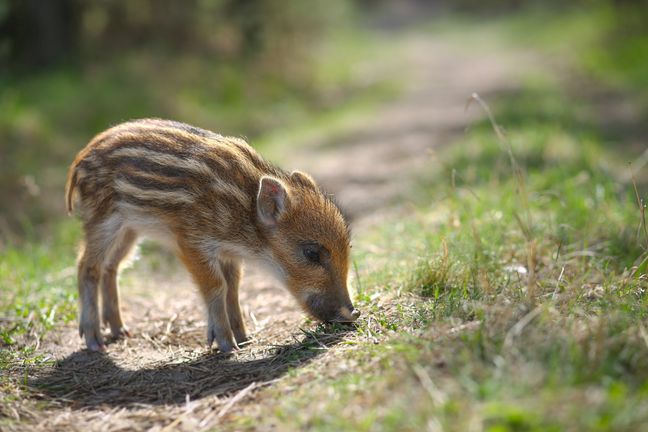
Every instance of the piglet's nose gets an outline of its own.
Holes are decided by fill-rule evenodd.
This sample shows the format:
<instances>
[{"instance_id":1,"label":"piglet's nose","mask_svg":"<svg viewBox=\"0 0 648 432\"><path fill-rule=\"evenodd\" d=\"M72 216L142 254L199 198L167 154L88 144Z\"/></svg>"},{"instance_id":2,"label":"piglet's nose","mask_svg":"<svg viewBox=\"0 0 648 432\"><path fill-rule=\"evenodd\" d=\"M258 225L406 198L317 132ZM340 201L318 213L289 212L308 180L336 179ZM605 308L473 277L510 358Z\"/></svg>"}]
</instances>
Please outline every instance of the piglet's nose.
<instances>
[{"instance_id":1,"label":"piglet's nose","mask_svg":"<svg viewBox=\"0 0 648 432\"><path fill-rule=\"evenodd\" d=\"M340 322L351 322L356 321L356 319L360 316L360 312L352 307L342 307L339 311L338 319L334 320Z\"/></svg>"}]
</instances>

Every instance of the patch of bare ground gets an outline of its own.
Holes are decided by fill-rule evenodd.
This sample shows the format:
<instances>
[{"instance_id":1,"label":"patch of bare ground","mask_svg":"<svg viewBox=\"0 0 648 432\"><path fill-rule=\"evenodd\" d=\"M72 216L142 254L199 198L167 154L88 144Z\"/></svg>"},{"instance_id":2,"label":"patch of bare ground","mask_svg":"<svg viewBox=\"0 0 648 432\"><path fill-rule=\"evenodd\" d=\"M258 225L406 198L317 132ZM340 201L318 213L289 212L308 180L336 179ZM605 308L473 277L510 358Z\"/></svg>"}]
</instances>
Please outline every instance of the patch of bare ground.
<instances>
[{"instance_id":1,"label":"patch of bare ground","mask_svg":"<svg viewBox=\"0 0 648 432\"><path fill-rule=\"evenodd\" d=\"M184 270L157 272L139 268L127 273L122 286L125 317L135 337L110 343L107 355L84 351L75 324L51 332L38 350L56 360L51 366L14 371L22 389L4 413L21 421L10 423L14 430L107 430L200 430L225 426L232 413L240 412L258 413L258 407L271 402L267 387L286 392L315 376L332 377L347 373L350 365L342 361L357 342L379 343L390 335L380 333L379 326L372 326L372 316L363 316L369 330L360 334L351 328L328 328L306 320L286 291L250 268L241 288L241 300L252 341L230 356L206 349L206 325L201 304ZM400 98L343 133L306 143L281 161L281 166L309 171L331 192L352 217L356 234L381 221L389 208L397 212L415 176L429 166L431 148L451 142L480 114L475 110L465 111L466 101L472 92L488 94L512 87L532 60L528 54L469 50L462 44L422 34L405 42L406 57L402 67L410 84ZM386 297L375 300L388 318L395 310L396 300ZM312 372L297 376L290 371L306 368ZM409 300L399 297L400 304Z\"/></svg>"}]
</instances>

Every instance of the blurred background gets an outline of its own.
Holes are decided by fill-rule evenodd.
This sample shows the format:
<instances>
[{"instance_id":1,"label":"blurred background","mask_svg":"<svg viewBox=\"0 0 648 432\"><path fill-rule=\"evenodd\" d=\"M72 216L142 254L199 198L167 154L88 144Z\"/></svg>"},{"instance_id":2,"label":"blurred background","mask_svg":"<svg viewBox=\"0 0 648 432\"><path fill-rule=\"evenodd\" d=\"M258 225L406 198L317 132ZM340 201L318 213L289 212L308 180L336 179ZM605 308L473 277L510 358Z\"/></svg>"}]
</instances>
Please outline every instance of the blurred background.
<instances>
[{"instance_id":1,"label":"blurred background","mask_svg":"<svg viewBox=\"0 0 648 432\"><path fill-rule=\"evenodd\" d=\"M402 33L425 32L433 37L449 26L460 33L484 24L504 29L509 36L570 59L588 76L631 94L645 106L648 100L648 1L616 0L545 1L495 0L416 1L360 0L299 1L269 0L0 0L0 239L14 243L46 231L64 217L63 192L67 165L93 135L118 122L141 117L163 117L184 121L225 134L244 136L254 143L275 130L294 127L351 104L369 104L393 98L405 76L392 64L395 38ZM624 120L624 112L610 112L620 126L642 137L646 116L635 111ZM645 141L634 141L633 154L642 154ZM612 97L610 93L600 92L598 98Z\"/></svg>"}]
</instances>

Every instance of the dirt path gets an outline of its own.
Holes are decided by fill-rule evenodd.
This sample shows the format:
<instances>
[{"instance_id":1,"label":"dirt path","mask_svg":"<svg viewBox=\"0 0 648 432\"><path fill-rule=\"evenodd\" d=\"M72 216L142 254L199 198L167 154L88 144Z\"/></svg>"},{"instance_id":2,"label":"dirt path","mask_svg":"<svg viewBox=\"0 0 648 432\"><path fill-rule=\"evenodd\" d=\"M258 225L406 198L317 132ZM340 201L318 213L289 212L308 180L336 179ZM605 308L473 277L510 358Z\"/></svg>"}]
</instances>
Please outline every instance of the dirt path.
<instances>
[{"instance_id":1,"label":"dirt path","mask_svg":"<svg viewBox=\"0 0 648 432\"><path fill-rule=\"evenodd\" d=\"M144 264L127 273L122 283L126 319L135 337L110 344L107 355L79 351L82 347L75 324L51 334L41 350L52 354L59 362L57 366L31 374L27 383L35 397L20 406L25 428L43 430L200 430L225 422L231 413L263 403L265 386L281 386L287 370L308 365L323 368L332 376L345 372L335 362L350 346L336 343L340 340L361 337L351 332L331 334L314 332L316 325L306 320L286 292L265 276L249 268L241 290L244 311L253 339L242 351L228 357L205 350L205 324L199 300L186 274L172 265L172 271L164 269L166 262L162 257L162 269L152 270ZM402 201L413 177L430 163L429 149L452 142L479 113L475 108L465 113L465 103L471 92L489 94L512 86L519 78L520 65L528 62L528 56L516 54L473 52L453 42L420 35L404 42L406 60L402 66L409 77L409 86L400 98L334 138L323 137L303 145L297 153L286 156L283 167L308 170L325 185L352 216L355 232L361 232L374 222L385 209Z\"/></svg>"},{"instance_id":2,"label":"dirt path","mask_svg":"<svg viewBox=\"0 0 648 432\"><path fill-rule=\"evenodd\" d=\"M433 36L419 36L408 40L404 57L408 60L403 65L409 80L404 96L333 140L325 136L318 142L302 146L295 159L295 165L310 172L334 194L353 219L355 228L361 228L380 210L398 204L407 193L409 186L418 173L430 166L432 149L453 143L482 113L475 107L466 110L466 105L472 93L476 92L483 96L516 88L525 71L537 61L531 54L475 51L457 41L435 40Z\"/></svg>"}]
</instances>

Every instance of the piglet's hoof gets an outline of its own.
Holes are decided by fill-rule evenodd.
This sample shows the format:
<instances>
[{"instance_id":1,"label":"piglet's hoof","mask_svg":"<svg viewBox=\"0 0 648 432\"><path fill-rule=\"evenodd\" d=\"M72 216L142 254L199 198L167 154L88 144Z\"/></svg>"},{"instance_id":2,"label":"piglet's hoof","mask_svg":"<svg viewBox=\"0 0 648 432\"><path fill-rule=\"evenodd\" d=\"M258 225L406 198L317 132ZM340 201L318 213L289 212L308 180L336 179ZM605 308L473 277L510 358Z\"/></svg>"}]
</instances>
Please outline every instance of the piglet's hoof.
<instances>
[{"instance_id":1,"label":"piglet's hoof","mask_svg":"<svg viewBox=\"0 0 648 432\"><path fill-rule=\"evenodd\" d=\"M212 341L208 341L208 348L214 350L212 349L218 348L219 352L223 354L230 354L239 350L240 349L236 343L227 341L223 341L217 342L216 346L213 346L213 339Z\"/></svg>"},{"instance_id":2,"label":"piglet's hoof","mask_svg":"<svg viewBox=\"0 0 648 432\"><path fill-rule=\"evenodd\" d=\"M115 339L119 339L128 337L129 338L133 336L132 332L125 326L124 326L111 330L112 335Z\"/></svg>"},{"instance_id":3,"label":"piglet's hoof","mask_svg":"<svg viewBox=\"0 0 648 432\"><path fill-rule=\"evenodd\" d=\"M100 343L96 341L91 341L87 343L87 347L88 351L105 353L106 351L106 345L102 343Z\"/></svg>"},{"instance_id":4,"label":"piglet's hoof","mask_svg":"<svg viewBox=\"0 0 648 432\"><path fill-rule=\"evenodd\" d=\"M106 352L106 346L101 335L100 331L94 326L79 326L79 336L85 338L86 346L89 351L96 352Z\"/></svg>"}]
</instances>

